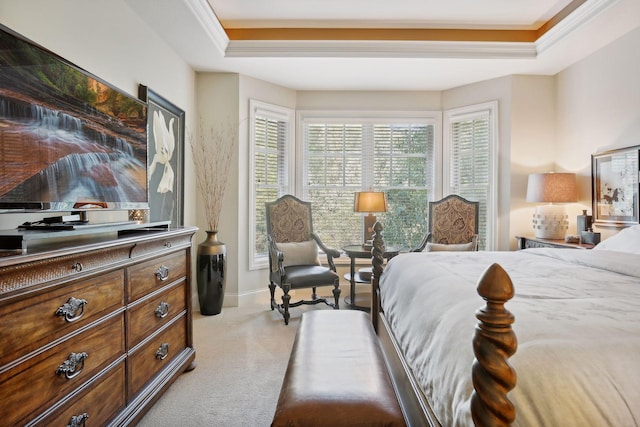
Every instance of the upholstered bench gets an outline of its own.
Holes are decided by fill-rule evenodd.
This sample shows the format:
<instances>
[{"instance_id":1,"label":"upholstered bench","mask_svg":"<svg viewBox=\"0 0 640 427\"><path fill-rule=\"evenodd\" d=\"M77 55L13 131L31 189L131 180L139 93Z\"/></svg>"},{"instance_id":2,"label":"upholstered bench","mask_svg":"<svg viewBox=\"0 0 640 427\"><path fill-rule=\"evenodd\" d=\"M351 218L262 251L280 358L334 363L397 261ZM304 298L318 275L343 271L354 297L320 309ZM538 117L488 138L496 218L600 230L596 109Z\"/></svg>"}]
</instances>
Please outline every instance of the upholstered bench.
<instances>
[{"instance_id":1,"label":"upholstered bench","mask_svg":"<svg viewBox=\"0 0 640 427\"><path fill-rule=\"evenodd\" d=\"M298 328L271 427L358 426L405 426L404 419L393 388L379 344L368 315L362 311L344 310L316 310L303 314Z\"/></svg>"}]
</instances>

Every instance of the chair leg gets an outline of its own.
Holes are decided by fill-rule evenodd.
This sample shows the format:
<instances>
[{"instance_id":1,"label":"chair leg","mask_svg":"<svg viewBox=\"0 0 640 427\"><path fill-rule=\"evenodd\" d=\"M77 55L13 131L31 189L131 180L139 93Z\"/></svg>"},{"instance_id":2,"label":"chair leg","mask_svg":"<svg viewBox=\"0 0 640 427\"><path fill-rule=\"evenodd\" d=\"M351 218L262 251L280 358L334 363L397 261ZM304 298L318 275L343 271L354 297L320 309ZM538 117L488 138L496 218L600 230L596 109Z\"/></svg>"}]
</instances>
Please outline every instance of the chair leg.
<instances>
[{"instance_id":1,"label":"chair leg","mask_svg":"<svg viewBox=\"0 0 640 427\"><path fill-rule=\"evenodd\" d=\"M288 325L290 316L289 309L289 304L291 296L289 294L290 288L290 284L286 283L285 282L282 286L283 292L283 298L282 296L283 304L283 314L285 325Z\"/></svg>"},{"instance_id":2,"label":"chair leg","mask_svg":"<svg viewBox=\"0 0 640 427\"><path fill-rule=\"evenodd\" d=\"M317 298L316 287L313 287L312 290L312 294L311 296L312 300L316 300Z\"/></svg>"},{"instance_id":3,"label":"chair leg","mask_svg":"<svg viewBox=\"0 0 640 427\"><path fill-rule=\"evenodd\" d=\"M333 295L335 300L335 304L334 309L339 309L339 298L341 291L341 290L339 287L339 280L336 280L334 283Z\"/></svg>"},{"instance_id":4,"label":"chair leg","mask_svg":"<svg viewBox=\"0 0 640 427\"><path fill-rule=\"evenodd\" d=\"M273 310L277 304L276 305L275 298L275 293L276 285L271 281L269 285L270 294L271 300L270 304L271 306L271 310Z\"/></svg>"}]
</instances>

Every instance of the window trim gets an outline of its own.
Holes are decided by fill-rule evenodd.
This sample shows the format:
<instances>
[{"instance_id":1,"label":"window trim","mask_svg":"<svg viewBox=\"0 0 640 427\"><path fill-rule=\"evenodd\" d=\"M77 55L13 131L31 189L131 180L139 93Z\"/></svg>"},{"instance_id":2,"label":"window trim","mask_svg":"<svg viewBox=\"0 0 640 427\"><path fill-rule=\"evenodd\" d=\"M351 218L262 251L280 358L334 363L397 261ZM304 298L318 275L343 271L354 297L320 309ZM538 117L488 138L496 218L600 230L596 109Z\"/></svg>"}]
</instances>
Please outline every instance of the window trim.
<instances>
[{"instance_id":1,"label":"window trim","mask_svg":"<svg viewBox=\"0 0 640 427\"><path fill-rule=\"evenodd\" d=\"M268 267L268 254L262 255L256 253L256 225L255 220L256 216L255 195L256 188L255 181L255 137L256 133L255 124L255 120L258 115L274 120L283 121L287 123L288 129L288 135L285 145L285 165L287 169L287 173L286 178L289 189L294 182L295 160L295 112L293 109L264 102L254 99L249 99L249 106L250 111L249 116L250 130L249 139L249 206L249 270L263 269Z\"/></svg>"},{"instance_id":2,"label":"window trim","mask_svg":"<svg viewBox=\"0 0 640 427\"><path fill-rule=\"evenodd\" d=\"M467 120L488 114L489 120L489 197L487 205L486 222L487 228L486 233L485 250L495 250L497 241L498 222L497 218L498 208L498 163L499 159L498 140L498 100L443 111L442 167L442 194L450 194L450 168L451 124L456 121Z\"/></svg>"}]
</instances>

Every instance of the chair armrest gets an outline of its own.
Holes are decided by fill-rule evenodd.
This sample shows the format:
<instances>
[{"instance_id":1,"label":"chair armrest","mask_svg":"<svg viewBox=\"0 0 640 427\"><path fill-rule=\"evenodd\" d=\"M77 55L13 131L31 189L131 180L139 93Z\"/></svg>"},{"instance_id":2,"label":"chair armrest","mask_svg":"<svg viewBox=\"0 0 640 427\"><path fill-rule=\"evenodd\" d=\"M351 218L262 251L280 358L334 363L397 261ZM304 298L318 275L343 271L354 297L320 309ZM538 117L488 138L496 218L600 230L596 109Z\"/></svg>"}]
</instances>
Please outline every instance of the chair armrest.
<instances>
[{"instance_id":1,"label":"chair armrest","mask_svg":"<svg viewBox=\"0 0 640 427\"><path fill-rule=\"evenodd\" d=\"M421 252L425 249L428 242L432 240L432 233L428 232L424 237L420 244L414 248L410 249L410 252Z\"/></svg>"},{"instance_id":2,"label":"chair armrest","mask_svg":"<svg viewBox=\"0 0 640 427\"><path fill-rule=\"evenodd\" d=\"M329 265L332 271L336 271L335 262L334 264L333 258L339 258L341 254L338 250L333 248L327 247L315 233L311 233L311 236L318 245L322 251L326 254Z\"/></svg>"},{"instance_id":3,"label":"chair armrest","mask_svg":"<svg viewBox=\"0 0 640 427\"><path fill-rule=\"evenodd\" d=\"M284 253L277 248L276 242L272 239L269 234L267 237L268 242L269 258L269 271L273 272L278 271L280 276L284 276L285 272L284 271L283 263L284 259ZM274 259L277 264L277 269L274 269Z\"/></svg>"},{"instance_id":4,"label":"chair armrest","mask_svg":"<svg viewBox=\"0 0 640 427\"><path fill-rule=\"evenodd\" d=\"M478 244L479 236L478 234L474 234L472 237L472 241L474 244L474 251L478 251Z\"/></svg>"}]
</instances>

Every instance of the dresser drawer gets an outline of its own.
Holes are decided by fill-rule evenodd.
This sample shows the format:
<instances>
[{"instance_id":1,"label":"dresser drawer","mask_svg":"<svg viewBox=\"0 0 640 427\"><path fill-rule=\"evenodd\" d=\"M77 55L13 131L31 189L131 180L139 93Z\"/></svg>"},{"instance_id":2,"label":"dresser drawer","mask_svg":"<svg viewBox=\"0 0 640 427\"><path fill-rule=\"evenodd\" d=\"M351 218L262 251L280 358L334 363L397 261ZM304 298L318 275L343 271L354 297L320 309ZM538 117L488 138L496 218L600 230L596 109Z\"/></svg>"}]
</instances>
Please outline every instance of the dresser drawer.
<instances>
[{"instance_id":1,"label":"dresser drawer","mask_svg":"<svg viewBox=\"0 0 640 427\"><path fill-rule=\"evenodd\" d=\"M164 256L138 264L127 269L128 275L128 301L130 302L135 300L178 279L185 277L186 273L186 254L184 250L176 253Z\"/></svg>"},{"instance_id":2,"label":"dresser drawer","mask_svg":"<svg viewBox=\"0 0 640 427\"><path fill-rule=\"evenodd\" d=\"M85 422L85 426L104 426L119 411L124 408L126 403L125 384L125 363L123 361L88 388L68 405L65 406L54 414L37 421L33 426L62 427L68 427L72 418L86 414L88 417Z\"/></svg>"},{"instance_id":3,"label":"dresser drawer","mask_svg":"<svg viewBox=\"0 0 640 427\"><path fill-rule=\"evenodd\" d=\"M128 307L127 310L128 321L127 338L129 347L133 347L138 344L141 340L165 324L186 309L186 304L185 281L181 280L171 287L162 292Z\"/></svg>"},{"instance_id":4,"label":"dresser drawer","mask_svg":"<svg viewBox=\"0 0 640 427\"><path fill-rule=\"evenodd\" d=\"M162 331L140 347L132 354L130 354L128 366L129 396L134 397L142 388L151 379L161 370L170 363L173 358L186 348L186 314L179 317L166 329Z\"/></svg>"},{"instance_id":5,"label":"dresser drawer","mask_svg":"<svg viewBox=\"0 0 640 427\"><path fill-rule=\"evenodd\" d=\"M92 271L98 269L104 269L106 265L115 265L129 260L131 248L127 246L122 247L91 251L84 253L80 253L18 264L3 268L0 277L0 294L26 288L32 285L50 281L65 280L71 280L80 275L85 276Z\"/></svg>"},{"instance_id":6,"label":"dresser drawer","mask_svg":"<svg viewBox=\"0 0 640 427\"><path fill-rule=\"evenodd\" d=\"M147 255L151 253L159 253L180 247L191 247L191 236L180 235L176 236L175 235L160 239L142 242L136 244L131 253L131 257L134 258Z\"/></svg>"},{"instance_id":7,"label":"dresser drawer","mask_svg":"<svg viewBox=\"0 0 640 427\"><path fill-rule=\"evenodd\" d=\"M0 322L0 365L10 362L20 355L26 354L46 343L63 336L98 319L103 316L124 306L124 272L120 270L107 274L76 282L53 291L4 305ZM72 298L81 301L73 306L69 304Z\"/></svg>"},{"instance_id":8,"label":"dresser drawer","mask_svg":"<svg viewBox=\"0 0 640 427\"><path fill-rule=\"evenodd\" d=\"M120 357L124 357L124 313L119 314L76 335L4 372L0 372L0 388L3 392L3 400L0 406L0 420L7 425L21 424L28 416L41 412L44 405L48 406L72 392ZM86 355L84 360L75 360L75 369L71 354Z\"/></svg>"}]
</instances>

